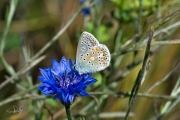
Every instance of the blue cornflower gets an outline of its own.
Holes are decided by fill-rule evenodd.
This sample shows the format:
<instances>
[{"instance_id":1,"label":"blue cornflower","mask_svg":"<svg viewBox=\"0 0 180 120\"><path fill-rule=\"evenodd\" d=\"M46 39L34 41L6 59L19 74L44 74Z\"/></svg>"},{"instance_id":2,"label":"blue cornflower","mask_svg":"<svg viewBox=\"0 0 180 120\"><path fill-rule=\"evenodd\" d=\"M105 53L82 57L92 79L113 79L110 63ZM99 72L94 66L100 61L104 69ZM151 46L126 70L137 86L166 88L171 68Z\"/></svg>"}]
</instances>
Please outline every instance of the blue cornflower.
<instances>
[{"instance_id":1,"label":"blue cornflower","mask_svg":"<svg viewBox=\"0 0 180 120\"><path fill-rule=\"evenodd\" d=\"M91 14L90 13L90 8L88 7L84 8L83 7L82 11L81 11L84 16Z\"/></svg>"},{"instance_id":2,"label":"blue cornflower","mask_svg":"<svg viewBox=\"0 0 180 120\"><path fill-rule=\"evenodd\" d=\"M81 11L84 16L89 15L91 12L89 7L86 7L81 10L83 11ZM85 4L83 3L87 1L85 0L79 0L80 5Z\"/></svg>"},{"instance_id":3,"label":"blue cornflower","mask_svg":"<svg viewBox=\"0 0 180 120\"><path fill-rule=\"evenodd\" d=\"M48 95L52 95L54 99L59 99L60 102L65 105L69 105L73 103L74 100L78 95L83 96L87 96L89 95L85 90L87 86L91 85L96 82L97 82L97 80L93 78L91 78L91 73L88 73L80 75L75 69L73 69L74 64L71 63L73 62L69 59L67 62L65 57L62 57L62 58L59 64L56 60L52 60L52 70L51 68L43 69L40 68L40 71L42 75L37 78L43 83L37 88L42 91L43 94Z\"/></svg>"}]
</instances>

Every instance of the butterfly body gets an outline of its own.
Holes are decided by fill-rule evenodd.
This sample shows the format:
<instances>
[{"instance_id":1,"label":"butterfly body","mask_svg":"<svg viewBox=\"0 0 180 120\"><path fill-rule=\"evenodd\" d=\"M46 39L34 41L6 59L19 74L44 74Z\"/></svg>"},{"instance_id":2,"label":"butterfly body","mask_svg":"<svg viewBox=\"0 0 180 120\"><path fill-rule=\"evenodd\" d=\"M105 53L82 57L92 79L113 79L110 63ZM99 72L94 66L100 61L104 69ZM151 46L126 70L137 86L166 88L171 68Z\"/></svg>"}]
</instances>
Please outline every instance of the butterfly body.
<instances>
[{"instance_id":1,"label":"butterfly body","mask_svg":"<svg viewBox=\"0 0 180 120\"><path fill-rule=\"evenodd\" d=\"M76 62L76 63L75 67L77 71L81 74L86 73L90 73L100 71L104 69L109 66L111 58L110 53L108 49L105 45L101 44L99 44L98 40L91 34L87 32L83 32L80 38L77 49Z\"/></svg>"}]
</instances>

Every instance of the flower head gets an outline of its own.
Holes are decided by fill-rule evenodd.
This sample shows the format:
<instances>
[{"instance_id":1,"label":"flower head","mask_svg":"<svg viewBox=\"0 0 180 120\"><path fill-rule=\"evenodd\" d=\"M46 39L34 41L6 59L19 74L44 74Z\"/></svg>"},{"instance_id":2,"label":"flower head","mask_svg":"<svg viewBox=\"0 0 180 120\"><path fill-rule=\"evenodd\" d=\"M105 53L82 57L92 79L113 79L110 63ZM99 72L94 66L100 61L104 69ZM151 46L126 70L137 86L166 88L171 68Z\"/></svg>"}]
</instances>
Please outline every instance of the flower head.
<instances>
[{"instance_id":1,"label":"flower head","mask_svg":"<svg viewBox=\"0 0 180 120\"><path fill-rule=\"evenodd\" d=\"M89 7L86 7L81 10L83 11L81 11L84 16L89 15L90 15L91 11ZM80 5L84 4L86 2L87 5L89 3L85 1L87 0L79 0Z\"/></svg>"},{"instance_id":2,"label":"flower head","mask_svg":"<svg viewBox=\"0 0 180 120\"><path fill-rule=\"evenodd\" d=\"M82 9L82 13L84 16L89 15L90 15L90 9L91 8L87 7Z\"/></svg>"},{"instance_id":3,"label":"flower head","mask_svg":"<svg viewBox=\"0 0 180 120\"><path fill-rule=\"evenodd\" d=\"M80 75L74 68L73 70L73 65L71 60L66 61L66 59L64 56L59 63L55 60L52 60L52 68L42 69L40 67L40 71L42 75L37 78L43 83L37 88L42 91L43 94L47 95L51 95L55 98L53 99L59 99L61 103L65 105L69 105L73 103L74 100L78 95L83 96L87 96L89 95L85 90L87 86L91 85L96 82L97 82L97 80L93 78L91 78L91 73L88 73Z\"/></svg>"}]
</instances>

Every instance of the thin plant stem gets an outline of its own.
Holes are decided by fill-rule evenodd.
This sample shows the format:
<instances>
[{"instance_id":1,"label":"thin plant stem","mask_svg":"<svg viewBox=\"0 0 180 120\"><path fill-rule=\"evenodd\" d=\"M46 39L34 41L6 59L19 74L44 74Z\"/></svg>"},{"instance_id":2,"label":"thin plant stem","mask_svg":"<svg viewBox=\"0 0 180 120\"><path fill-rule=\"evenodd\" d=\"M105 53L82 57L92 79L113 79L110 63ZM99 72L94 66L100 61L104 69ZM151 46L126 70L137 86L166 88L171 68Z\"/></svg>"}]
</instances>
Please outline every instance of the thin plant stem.
<instances>
[{"instance_id":1,"label":"thin plant stem","mask_svg":"<svg viewBox=\"0 0 180 120\"><path fill-rule=\"evenodd\" d=\"M31 54L29 46L28 47L25 43L25 37L23 34L21 37L21 47L24 59L26 63L28 62L30 58L30 54ZM26 75L27 80L28 80L30 88L32 86L33 86L32 78L31 73L30 69Z\"/></svg>"},{"instance_id":2,"label":"thin plant stem","mask_svg":"<svg viewBox=\"0 0 180 120\"><path fill-rule=\"evenodd\" d=\"M71 109L70 105L65 105L66 113L68 120L72 120Z\"/></svg>"},{"instance_id":3,"label":"thin plant stem","mask_svg":"<svg viewBox=\"0 0 180 120\"><path fill-rule=\"evenodd\" d=\"M177 40L172 40L160 41L152 42L151 46L152 45L173 45L174 43L174 45L178 44L176 45L180 44L180 39L175 39Z\"/></svg>"},{"instance_id":4,"label":"thin plant stem","mask_svg":"<svg viewBox=\"0 0 180 120\"><path fill-rule=\"evenodd\" d=\"M35 100L39 99L43 99L48 98L46 96L42 95L43 96L33 95L22 95L24 96L19 96L5 100L1 102L0 101L0 106L2 106L9 103L20 100L28 99L29 100L34 100L35 98Z\"/></svg>"},{"instance_id":5,"label":"thin plant stem","mask_svg":"<svg viewBox=\"0 0 180 120\"><path fill-rule=\"evenodd\" d=\"M154 33L154 37L155 37L163 33L167 33L168 35L168 31L172 29L177 28L179 25L180 27L180 21L179 21L175 23L168 26L169 27L163 28L160 30ZM145 38L143 41L143 43L146 43L148 40L148 38Z\"/></svg>"},{"instance_id":6,"label":"thin plant stem","mask_svg":"<svg viewBox=\"0 0 180 120\"><path fill-rule=\"evenodd\" d=\"M178 62L174 68L162 79L161 80L157 80L159 81L157 82L147 90L147 94L148 93L153 89L167 80L168 77L177 69L179 65L178 66L179 60Z\"/></svg>"},{"instance_id":7,"label":"thin plant stem","mask_svg":"<svg viewBox=\"0 0 180 120\"><path fill-rule=\"evenodd\" d=\"M137 93L137 97L140 97L154 99L160 99L169 100L169 101L178 99L178 96L174 96L162 95L157 95L145 93ZM111 95L118 98L123 98L130 97L131 93L132 92L125 92L119 91L121 92L88 92L92 95Z\"/></svg>"},{"instance_id":8,"label":"thin plant stem","mask_svg":"<svg viewBox=\"0 0 180 120\"><path fill-rule=\"evenodd\" d=\"M146 49L143 62L142 67L139 72L136 80L131 92L131 95L129 99L129 107L124 120L127 120L128 117L131 109L134 103L138 92L142 81L144 79L145 75L144 75L146 70L147 70L146 66L150 51L151 41L153 36L154 30L153 26L152 28L151 26L150 35L149 33L149 38Z\"/></svg>"},{"instance_id":9,"label":"thin plant stem","mask_svg":"<svg viewBox=\"0 0 180 120\"><path fill-rule=\"evenodd\" d=\"M146 45L146 43L141 43L140 45L136 46L135 46L132 48L124 49L119 52L111 53L111 57L115 57L114 56L126 54L126 53L138 50L143 50L143 47L147 46ZM159 41L155 41L151 43L151 46L160 45L176 45L180 44L180 39L176 39L174 40Z\"/></svg>"},{"instance_id":10,"label":"thin plant stem","mask_svg":"<svg viewBox=\"0 0 180 120\"><path fill-rule=\"evenodd\" d=\"M7 37L9 29L13 16L15 12L18 1L19 0L11 0L10 4L10 8L7 18L6 24L3 32L2 37L0 41L0 50L3 54L3 51L5 47L5 41Z\"/></svg>"},{"instance_id":11,"label":"thin plant stem","mask_svg":"<svg viewBox=\"0 0 180 120\"><path fill-rule=\"evenodd\" d=\"M45 56L41 56L43 57L37 58L37 59L33 61L33 63L26 64L26 66L25 66L20 70L12 76L0 84L0 89L1 89L10 82L18 76L22 74L23 74L36 65L40 62L45 58Z\"/></svg>"},{"instance_id":12,"label":"thin plant stem","mask_svg":"<svg viewBox=\"0 0 180 120\"><path fill-rule=\"evenodd\" d=\"M141 28L142 20L142 14L143 4L143 0L139 0L139 7L138 20L138 33L141 32Z\"/></svg>"},{"instance_id":13,"label":"thin plant stem","mask_svg":"<svg viewBox=\"0 0 180 120\"><path fill-rule=\"evenodd\" d=\"M11 0L10 5L10 9L8 14L6 23L2 36L0 40L0 59L4 67L9 74L12 75L15 73L14 69L7 63L3 55L4 53L5 43L8 33L9 29L13 16L15 12L16 7L18 2L18 0Z\"/></svg>"},{"instance_id":14,"label":"thin plant stem","mask_svg":"<svg viewBox=\"0 0 180 120\"><path fill-rule=\"evenodd\" d=\"M163 21L159 23L155 28L155 30L159 28L159 27L163 25L169 21L173 18L180 14L180 10L177 10L177 11L168 16L162 20ZM122 48L123 48L131 43L134 39L135 38L141 35L142 34L140 31L139 33L134 35L131 39L127 40L126 43L125 43L121 46L119 47ZM145 33L146 33L146 32L145 31Z\"/></svg>"},{"instance_id":15,"label":"thin plant stem","mask_svg":"<svg viewBox=\"0 0 180 120\"><path fill-rule=\"evenodd\" d=\"M37 89L37 88L41 83L34 85L31 87L23 91L19 92L15 94L8 98L18 97L16 96L22 96L27 93L29 93L36 89Z\"/></svg>"},{"instance_id":16,"label":"thin plant stem","mask_svg":"<svg viewBox=\"0 0 180 120\"><path fill-rule=\"evenodd\" d=\"M178 96L178 99L174 100L173 102L171 101L166 102L166 103L162 108L160 112L160 117L159 115L158 120L160 120L168 113L174 108L177 106L178 103L179 105L180 99L179 95L180 91L180 86L179 88L180 82L180 77L179 77L172 91L170 96Z\"/></svg>"},{"instance_id":17,"label":"thin plant stem","mask_svg":"<svg viewBox=\"0 0 180 120\"><path fill-rule=\"evenodd\" d=\"M49 96L47 97L43 95L41 96L34 94L25 94L27 93L34 90L35 88L36 90L38 85L36 85L26 91L21 92L14 95L13 95L5 100L4 100L0 102L0 106L2 106L6 104L8 104L15 101L24 100L26 99L31 100L29 99L33 100L37 100L41 99L52 98ZM161 95L157 95L145 93L137 93L137 97L145 98L154 99L162 99L170 101L178 99L179 97L178 95L174 96ZM132 92L125 92L119 91L121 92L89 92L90 95L106 95L107 97L111 95L117 98L125 98L130 97L131 93ZM84 109L88 110L87 109L89 108L84 107ZM84 112L86 111L84 110L84 111L82 110ZM94 101L93 104L95 103ZM81 113L83 112L79 112ZM91 106L92 108L92 105Z\"/></svg>"},{"instance_id":18,"label":"thin plant stem","mask_svg":"<svg viewBox=\"0 0 180 120\"><path fill-rule=\"evenodd\" d=\"M10 7L7 18L6 17L6 22L5 27L3 31L2 36L0 40L0 60L6 71L12 76L15 74L15 71L12 66L8 64L4 57L4 49L6 45L6 39L8 35L9 28L12 21L12 19L14 15L18 2L18 0L11 0L10 5ZM21 85L17 83L18 84L15 84L17 88L19 88L21 90L25 90L25 88ZM15 79L18 80L17 76ZM14 83L14 81L11 82Z\"/></svg>"},{"instance_id":19,"label":"thin plant stem","mask_svg":"<svg viewBox=\"0 0 180 120\"><path fill-rule=\"evenodd\" d=\"M154 28L155 30L159 28L159 27L163 25L173 18L180 14L180 10L178 10L176 11L165 18Z\"/></svg>"}]
</instances>

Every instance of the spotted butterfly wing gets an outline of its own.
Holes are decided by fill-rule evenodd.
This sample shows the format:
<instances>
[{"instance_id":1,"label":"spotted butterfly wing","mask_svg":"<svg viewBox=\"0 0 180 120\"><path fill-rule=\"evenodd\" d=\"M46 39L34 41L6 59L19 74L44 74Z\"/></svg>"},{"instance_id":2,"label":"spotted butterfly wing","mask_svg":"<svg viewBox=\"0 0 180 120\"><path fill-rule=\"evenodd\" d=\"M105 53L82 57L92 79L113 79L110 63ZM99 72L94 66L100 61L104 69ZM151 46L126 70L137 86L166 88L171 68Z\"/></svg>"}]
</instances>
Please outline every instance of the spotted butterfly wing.
<instances>
[{"instance_id":1,"label":"spotted butterfly wing","mask_svg":"<svg viewBox=\"0 0 180 120\"><path fill-rule=\"evenodd\" d=\"M87 32L83 32L80 38L77 49L76 62L76 63L75 67L77 71L79 71L80 74L86 73L90 73L100 71L104 69L109 66L111 57L110 58L110 53L108 49L105 45L101 44L99 44L98 40L91 34Z\"/></svg>"},{"instance_id":2,"label":"spotted butterfly wing","mask_svg":"<svg viewBox=\"0 0 180 120\"><path fill-rule=\"evenodd\" d=\"M86 52L94 46L100 45L99 44L99 43L95 37L91 34L87 32L83 32L78 43L77 52L76 57L76 61L77 63L75 64L79 63L82 58L86 53Z\"/></svg>"}]
</instances>

